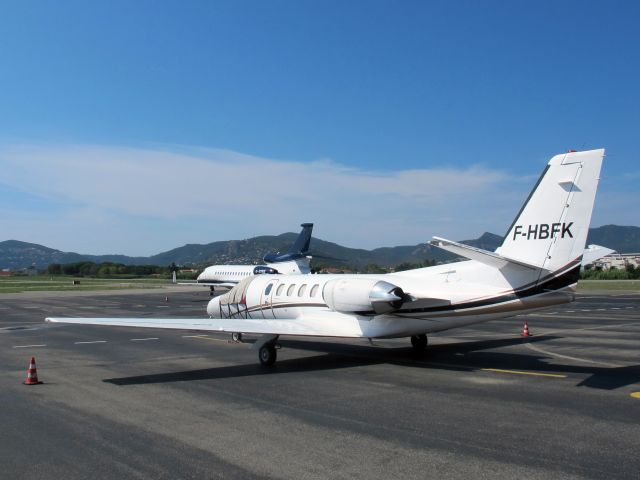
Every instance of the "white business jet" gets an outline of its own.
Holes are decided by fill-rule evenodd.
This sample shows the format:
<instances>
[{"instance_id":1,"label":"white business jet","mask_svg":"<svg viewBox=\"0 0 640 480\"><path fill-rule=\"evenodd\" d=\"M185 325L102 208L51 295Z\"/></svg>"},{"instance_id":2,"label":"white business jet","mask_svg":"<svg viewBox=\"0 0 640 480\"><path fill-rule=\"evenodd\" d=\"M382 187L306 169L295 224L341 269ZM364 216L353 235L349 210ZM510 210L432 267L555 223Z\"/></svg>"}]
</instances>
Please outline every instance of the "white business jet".
<instances>
[{"instance_id":1,"label":"white business jet","mask_svg":"<svg viewBox=\"0 0 640 480\"><path fill-rule=\"evenodd\" d=\"M384 275L260 275L247 277L227 293L211 300L207 307L208 318L47 318L48 322L178 329L223 332L240 332L263 335L255 344L261 364L271 365L276 361L277 341L280 335L361 338L387 338L410 337L414 349L426 349L427 334L510 316L532 310L573 301L594 203L604 152L600 150L564 153L553 157L509 229L502 245L492 252L436 237L431 244L469 259L464 261Z\"/></svg>"},{"instance_id":2,"label":"white business jet","mask_svg":"<svg viewBox=\"0 0 640 480\"><path fill-rule=\"evenodd\" d=\"M311 273L309 249L313 227L313 223L301 223L302 229L295 242L286 253L267 253L263 258L265 264L259 265L215 265L207 267L197 278L196 283L209 287L213 295L215 287L231 288L237 285L240 281L253 275L266 274L281 274L286 275Z\"/></svg>"}]
</instances>

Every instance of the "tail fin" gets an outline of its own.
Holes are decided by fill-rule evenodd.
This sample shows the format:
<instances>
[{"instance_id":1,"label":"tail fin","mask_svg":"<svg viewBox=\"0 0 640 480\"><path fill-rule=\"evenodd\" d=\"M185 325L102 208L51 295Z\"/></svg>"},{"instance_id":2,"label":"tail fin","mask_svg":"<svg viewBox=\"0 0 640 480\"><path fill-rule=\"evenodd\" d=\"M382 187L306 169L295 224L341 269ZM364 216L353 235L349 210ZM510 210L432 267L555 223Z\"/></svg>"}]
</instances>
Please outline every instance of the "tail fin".
<instances>
[{"instance_id":1,"label":"tail fin","mask_svg":"<svg viewBox=\"0 0 640 480\"><path fill-rule=\"evenodd\" d=\"M295 242L292 246L287 253L292 254L303 254L308 252L312 233L313 227L313 223L304 223L300 225L303 228Z\"/></svg>"},{"instance_id":2,"label":"tail fin","mask_svg":"<svg viewBox=\"0 0 640 480\"><path fill-rule=\"evenodd\" d=\"M263 258L264 262L269 263L278 263L290 261L298 259L307 255L309 248L313 226L313 223L305 223L301 224L303 228L293 245L286 253L282 254L278 252L276 253L267 253Z\"/></svg>"},{"instance_id":3,"label":"tail fin","mask_svg":"<svg viewBox=\"0 0 640 480\"><path fill-rule=\"evenodd\" d=\"M581 259L585 245L590 224L601 167L605 151L599 149L582 152L571 152L555 156L551 159L535 187L508 231L503 244L495 251L500 255L551 271L555 271L572 262Z\"/></svg>"}]
</instances>

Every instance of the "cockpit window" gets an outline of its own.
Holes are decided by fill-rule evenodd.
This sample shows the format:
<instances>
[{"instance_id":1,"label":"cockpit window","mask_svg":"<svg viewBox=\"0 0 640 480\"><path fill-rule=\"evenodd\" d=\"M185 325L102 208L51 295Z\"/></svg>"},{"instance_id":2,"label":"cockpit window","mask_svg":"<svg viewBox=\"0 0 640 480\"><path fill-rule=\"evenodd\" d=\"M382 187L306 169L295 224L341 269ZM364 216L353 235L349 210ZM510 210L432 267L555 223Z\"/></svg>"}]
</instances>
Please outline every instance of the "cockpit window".
<instances>
[{"instance_id":1,"label":"cockpit window","mask_svg":"<svg viewBox=\"0 0 640 480\"><path fill-rule=\"evenodd\" d=\"M269 295L272 289L273 285L271 282L266 288L265 291L264 295L267 296Z\"/></svg>"}]
</instances>

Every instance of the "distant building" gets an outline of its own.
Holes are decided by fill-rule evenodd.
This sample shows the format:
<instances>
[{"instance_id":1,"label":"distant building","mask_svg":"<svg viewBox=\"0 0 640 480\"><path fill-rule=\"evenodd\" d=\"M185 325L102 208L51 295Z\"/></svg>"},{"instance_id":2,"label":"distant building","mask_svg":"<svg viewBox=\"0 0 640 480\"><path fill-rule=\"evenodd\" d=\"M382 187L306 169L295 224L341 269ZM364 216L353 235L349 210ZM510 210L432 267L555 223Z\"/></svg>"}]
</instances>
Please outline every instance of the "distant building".
<instances>
[{"instance_id":1,"label":"distant building","mask_svg":"<svg viewBox=\"0 0 640 480\"><path fill-rule=\"evenodd\" d=\"M12 271L9 269L3 269L1 270L0 271L0 276L7 277L12 275Z\"/></svg>"},{"instance_id":2,"label":"distant building","mask_svg":"<svg viewBox=\"0 0 640 480\"><path fill-rule=\"evenodd\" d=\"M593 263L593 268L604 270L609 270L613 268L624 270L629 265L633 265L638 269L640 266L640 253L632 253L622 254L614 253L601 258Z\"/></svg>"}]
</instances>

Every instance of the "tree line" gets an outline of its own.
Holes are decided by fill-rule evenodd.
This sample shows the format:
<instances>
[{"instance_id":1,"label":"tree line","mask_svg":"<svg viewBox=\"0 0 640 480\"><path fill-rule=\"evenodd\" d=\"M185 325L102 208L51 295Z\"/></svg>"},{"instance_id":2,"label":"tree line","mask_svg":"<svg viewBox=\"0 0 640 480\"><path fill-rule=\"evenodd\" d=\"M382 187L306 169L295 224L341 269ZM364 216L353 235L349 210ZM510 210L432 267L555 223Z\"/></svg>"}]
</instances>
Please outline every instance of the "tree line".
<instances>
[{"instance_id":1,"label":"tree line","mask_svg":"<svg viewBox=\"0 0 640 480\"><path fill-rule=\"evenodd\" d=\"M105 262L99 264L88 261L83 261L74 263L60 264L54 263L49 265L46 272L51 275L92 276L102 277L115 276L132 276L171 275L171 272L176 268L174 264L166 267L151 265L126 265L118 263Z\"/></svg>"},{"instance_id":2,"label":"tree line","mask_svg":"<svg viewBox=\"0 0 640 480\"><path fill-rule=\"evenodd\" d=\"M129 276L134 277L154 276L171 277L173 271L177 271L178 267L173 263L169 266L145 265L128 265L110 262L97 263L88 261L83 261L72 263L62 264L54 263L48 266L47 273L51 275L85 276L92 277ZM608 270L595 269L588 266L581 271L580 279L601 280L617 280L640 279L640 268L636 268L634 264L629 264L623 269L612 268ZM347 271L374 274L396 272L432 266L437 263L432 260L427 260L419 263L411 263L405 262L393 267L385 267L375 264L370 264L360 268L348 266L342 267ZM314 270L321 271L325 265L315 265ZM184 277L195 277L196 273L191 275L180 275Z\"/></svg>"},{"instance_id":3,"label":"tree line","mask_svg":"<svg viewBox=\"0 0 640 480\"><path fill-rule=\"evenodd\" d=\"M621 280L640 279L640 268L638 268L633 264L629 264L623 269L613 267L607 270L604 270L588 266L583 269L581 273L581 279L590 280Z\"/></svg>"}]
</instances>

